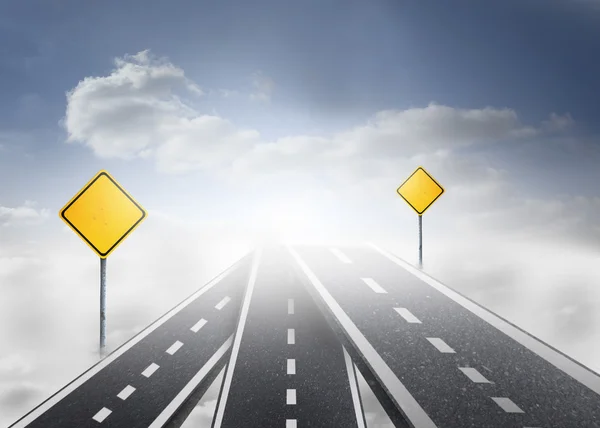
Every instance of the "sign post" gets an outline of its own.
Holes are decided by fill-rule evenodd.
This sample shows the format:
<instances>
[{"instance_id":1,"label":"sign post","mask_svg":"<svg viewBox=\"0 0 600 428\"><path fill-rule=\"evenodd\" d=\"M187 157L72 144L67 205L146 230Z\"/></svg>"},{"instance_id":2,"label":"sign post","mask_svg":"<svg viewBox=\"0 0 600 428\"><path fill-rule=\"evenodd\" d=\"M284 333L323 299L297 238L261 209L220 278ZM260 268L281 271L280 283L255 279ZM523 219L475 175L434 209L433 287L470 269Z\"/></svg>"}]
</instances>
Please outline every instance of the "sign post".
<instances>
[{"instance_id":1,"label":"sign post","mask_svg":"<svg viewBox=\"0 0 600 428\"><path fill-rule=\"evenodd\" d=\"M60 210L59 216L100 258L100 338L99 351L101 358L104 352L106 336L106 259L116 248L147 216L146 212L116 181L108 172L101 170Z\"/></svg>"},{"instance_id":2,"label":"sign post","mask_svg":"<svg viewBox=\"0 0 600 428\"><path fill-rule=\"evenodd\" d=\"M418 215L419 233L419 244L418 248L419 252L418 258L419 264L419 268L423 268L422 239L422 215L444 192L442 186L422 167L418 167L404 182L396 191Z\"/></svg>"},{"instance_id":3,"label":"sign post","mask_svg":"<svg viewBox=\"0 0 600 428\"><path fill-rule=\"evenodd\" d=\"M100 346L100 355L105 347L106 331L106 264L107 258L100 258Z\"/></svg>"},{"instance_id":4,"label":"sign post","mask_svg":"<svg viewBox=\"0 0 600 428\"><path fill-rule=\"evenodd\" d=\"M418 215L419 225L419 235L418 233L419 239L419 258L418 256L419 267L422 268L422 262L423 258L422 255L422 215Z\"/></svg>"}]
</instances>

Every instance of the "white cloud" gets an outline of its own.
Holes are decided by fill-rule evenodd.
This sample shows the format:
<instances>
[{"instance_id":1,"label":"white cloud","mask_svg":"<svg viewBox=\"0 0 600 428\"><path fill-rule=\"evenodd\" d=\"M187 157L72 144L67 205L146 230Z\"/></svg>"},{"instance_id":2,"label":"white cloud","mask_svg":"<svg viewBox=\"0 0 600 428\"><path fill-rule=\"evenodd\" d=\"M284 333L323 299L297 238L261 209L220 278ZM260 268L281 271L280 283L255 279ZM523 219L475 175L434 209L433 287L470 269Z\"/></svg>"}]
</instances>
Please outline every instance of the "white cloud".
<instances>
[{"instance_id":1,"label":"white cloud","mask_svg":"<svg viewBox=\"0 0 600 428\"><path fill-rule=\"evenodd\" d=\"M392 110L379 112L363 125L328 136L293 135L266 142L257 130L239 128L232 122L215 114L203 114L178 95L177 89L194 92L198 86L186 78L183 70L164 59L156 59L147 50L134 55L128 55L115 61L116 67L109 76L84 78L69 94L64 122L70 141L84 143L102 158L127 158L141 157L154 160L161 171L173 173L202 170L224 175L231 173L253 175L280 171L323 172L334 177L349 167L367 172L372 169L374 159L399 160L438 150L449 150L476 144L531 137L564 129L572 123L570 116L552 115L549 120L537 127L522 124L514 110L503 108L460 109L436 104L399 111ZM256 99L270 100L274 85L273 80L257 72L253 77Z\"/></svg>"},{"instance_id":2,"label":"white cloud","mask_svg":"<svg viewBox=\"0 0 600 428\"><path fill-rule=\"evenodd\" d=\"M161 171L174 173L185 172L196 169L221 171L231 163L232 156L237 152L244 152L259 139L259 133L253 130L239 130L230 122L217 116L202 115L192 119L181 119L156 131L164 136L163 143L154 151L158 167Z\"/></svg>"},{"instance_id":3,"label":"white cloud","mask_svg":"<svg viewBox=\"0 0 600 428\"><path fill-rule=\"evenodd\" d=\"M402 111L383 111L378 113L365 125L340 134L335 138L352 147L357 155L404 157L415 154L443 149L450 149L480 143L531 136L538 132L535 128L521 125L516 112L510 109L497 109L490 107L479 109L461 109L435 104L430 104L423 108L413 108Z\"/></svg>"},{"instance_id":4,"label":"white cloud","mask_svg":"<svg viewBox=\"0 0 600 428\"><path fill-rule=\"evenodd\" d=\"M25 412L31 408L47 391L38 384L27 382L20 382L16 382L0 383L0 422L13 423L15 419L20 417Z\"/></svg>"},{"instance_id":5,"label":"white cloud","mask_svg":"<svg viewBox=\"0 0 600 428\"><path fill-rule=\"evenodd\" d=\"M252 74L252 85L254 89L250 96L252 100L267 102L271 100L272 95L275 85L273 79L263 74L263 73L259 71Z\"/></svg>"},{"instance_id":6,"label":"white cloud","mask_svg":"<svg viewBox=\"0 0 600 428\"><path fill-rule=\"evenodd\" d=\"M220 89L216 92L220 95L225 98L235 97L240 95L240 93L239 91L224 89Z\"/></svg>"},{"instance_id":7,"label":"white cloud","mask_svg":"<svg viewBox=\"0 0 600 428\"><path fill-rule=\"evenodd\" d=\"M0 358L0 379L4 379L16 375L24 375L30 373L32 369L30 364L26 361L24 356L17 354L9 354Z\"/></svg>"},{"instance_id":8,"label":"white cloud","mask_svg":"<svg viewBox=\"0 0 600 428\"><path fill-rule=\"evenodd\" d=\"M563 131L568 129L572 127L575 122L569 112L562 116L555 113L552 113L547 121L544 121L542 124L543 129L550 131Z\"/></svg>"},{"instance_id":9,"label":"white cloud","mask_svg":"<svg viewBox=\"0 0 600 428\"><path fill-rule=\"evenodd\" d=\"M33 201L26 201L23 206L15 207L6 207L0 206L0 225L6 226L38 224L44 221L49 215L49 210L44 208L40 209L36 209L37 204Z\"/></svg>"},{"instance_id":10,"label":"white cloud","mask_svg":"<svg viewBox=\"0 0 600 428\"><path fill-rule=\"evenodd\" d=\"M67 108L64 124L68 133L68 142L81 142L92 148L95 154L101 157L133 158L163 143L165 135L172 129L178 127L188 119L196 117L196 112L184 103L176 93L176 89L184 89L195 93L199 92L198 86L186 78L183 70L163 59L154 58L147 50L132 56L128 55L115 60L116 67L109 76L99 77L87 77L71 91L67 93Z\"/></svg>"},{"instance_id":11,"label":"white cloud","mask_svg":"<svg viewBox=\"0 0 600 428\"><path fill-rule=\"evenodd\" d=\"M553 114L538 126L523 124L514 110L503 108L462 109L433 103L421 108L383 111L375 114L363 125L329 135L314 136L292 135L265 142L257 130L239 128L232 122L215 114L202 114L175 94L176 88L193 86L182 70L164 59L154 58L148 51L118 59L111 75L84 79L69 94L65 123L71 141L79 141L91 147L98 156L119 158L142 157L154 161L161 172L178 173L199 170L210 172L240 187L259 183L263 193L272 194L275 199L261 209L284 205L286 194L302 195L307 205L322 207L326 201L361 201L364 216L379 203L383 204L400 182L399 171L410 171L420 164L426 164L450 192L439 205L449 211L444 217L453 218L453 227L468 232L472 227L511 230L522 238L537 234L545 236L574 236L587 239L598 237L598 223L590 214L591 206L573 212L568 210L569 200L533 201L530 196L517 193L506 174L484 158L475 154L456 153L456 149L489 143L540 138L573 126L572 116ZM259 73L254 76L256 87L271 91L269 79ZM592 225L591 232L581 225Z\"/></svg>"}]
</instances>

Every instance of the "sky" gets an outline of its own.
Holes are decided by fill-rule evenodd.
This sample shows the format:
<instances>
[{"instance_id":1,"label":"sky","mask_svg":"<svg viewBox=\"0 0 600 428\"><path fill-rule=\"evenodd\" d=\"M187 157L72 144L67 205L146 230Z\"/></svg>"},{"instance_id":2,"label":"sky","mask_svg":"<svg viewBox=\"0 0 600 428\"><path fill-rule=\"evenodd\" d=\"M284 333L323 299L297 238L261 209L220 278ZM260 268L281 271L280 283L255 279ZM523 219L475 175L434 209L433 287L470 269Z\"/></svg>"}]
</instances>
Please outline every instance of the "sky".
<instances>
[{"instance_id":1,"label":"sky","mask_svg":"<svg viewBox=\"0 0 600 428\"><path fill-rule=\"evenodd\" d=\"M0 427L10 423L96 362L98 259L58 218L58 211L99 169L106 169L150 212L147 220L109 257L108 346L116 347L269 236L291 242L338 243L373 241L416 263L417 217L394 191L417 166L423 165L447 190L423 217L425 271L599 372L600 350L600 250L600 167L600 4L597 0L411 1L394 0L218 1L109 1L0 0L0 321ZM374 411L369 428L385 426ZM193 417L210 419L210 407Z\"/></svg>"}]
</instances>

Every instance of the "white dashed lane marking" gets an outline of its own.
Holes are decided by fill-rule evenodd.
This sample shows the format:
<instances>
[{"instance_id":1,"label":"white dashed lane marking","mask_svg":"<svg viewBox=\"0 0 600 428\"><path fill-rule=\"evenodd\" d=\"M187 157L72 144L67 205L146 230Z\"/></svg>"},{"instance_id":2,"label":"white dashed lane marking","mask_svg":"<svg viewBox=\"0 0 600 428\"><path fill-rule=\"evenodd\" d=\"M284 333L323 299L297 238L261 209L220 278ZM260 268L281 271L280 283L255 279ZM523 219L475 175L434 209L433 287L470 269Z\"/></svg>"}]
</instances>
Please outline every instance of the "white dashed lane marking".
<instances>
[{"instance_id":1,"label":"white dashed lane marking","mask_svg":"<svg viewBox=\"0 0 600 428\"><path fill-rule=\"evenodd\" d=\"M290 315L294 314L294 299L290 299L292 298L288 299L288 314Z\"/></svg>"},{"instance_id":2,"label":"white dashed lane marking","mask_svg":"<svg viewBox=\"0 0 600 428\"><path fill-rule=\"evenodd\" d=\"M295 375L296 373L296 363L295 359L287 359L287 374L290 375Z\"/></svg>"},{"instance_id":3,"label":"white dashed lane marking","mask_svg":"<svg viewBox=\"0 0 600 428\"><path fill-rule=\"evenodd\" d=\"M297 428L297 420L295 419L287 419L286 422L286 428Z\"/></svg>"},{"instance_id":4,"label":"white dashed lane marking","mask_svg":"<svg viewBox=\"0 0 600 428\"><path fill-rule=\"evenodd\" d=\"M190 330L194 332L195 333L199 331L207 322L208 321L204 319L200 319Z\"/></svg>"},{"instance_id":5,"label":"white dashed lane marking","mask_svg":"<svg viewBox=\"0 0 600 428\"><path fill-rule=\"evenodd\" d=\"M375 293L382 294L387 293L374 279L370 278L361 278L362 281L372 289Z\"/></svg>"},{"instance_id":6,"label":"white dashed lane marking","mask_svg":"<svg viewBox=\"0 0 600 428\"><path fill-rule=\"evenodd\" d=\"M477 369L469 367L459 367L459 368L469 379L475 383L490 383L490 381L483 376Z\"/></svg>"},{"instance_id":7,"label":"white dashed lane marking","mask_svg":"<svg viewBox=\"0 0 600 428\"><path fill-rule=\"evenodd\" d=\"M292 345L295 344L295 329L288 329L287 339L288 343L288 344Z\"/></svg>"},{"instance_id":8,"label":"white dashed lane marking","mask_svg":"<svg viewBox=\"0 0 600 428\"><path fill-rule=\"evenodd\" d=\"M183 343L179 341L177 341L166 350L167 353L171 355L172 355L180 349L183 345Z\"/></svg>"},{"instance_id":9,"label":"white dashed lane marking","mask_svg":"<svg viewBox=\"0 0 600 428\"><path fill-rule=\"evenodd\" d=\"M455 351L441 339L439 338L427 338L428 341L434 346L442 353L455 353Z\"/></svg>"},{"instance_id":10,"label":"white dashed lane marking","mask_svg":"<svg viewBox=\"0 0 600 428\"><path fill-rule=\"evenodd\" d=\"M117 397L123 400L126 400L136 389L130 385L127 385L117 396Z\"/></svg>"},{"instance_id":11,"label":"white dashed lane marking","mask_svg":"<svg viewBox=\"0 0 600 428\"><path fill-rule=\"evenodd\" d=\"M231 299L228 297L226 297L222 299L215 307L217 310L221 310Z\"/></svg>"},{"instance_id":12,"label":"white dashed lane marking","mask_svg":"<svg viewBox=\"0 0 600 428\"><path fill-rule=\"evenodd\" d=\"M286 394L286 404L289 405L295 405L297 404L296 399L296 389L287 389Z\"/></svg>"},{"instance_id":13,"label":"white dashed lane marking","mask_svg":"<svg viewBox=\"0 0 600 428\"><path fill-rule=\"evenodd\" d=\"M100 423L104 421L112 412L112 411L104 407L94 415L92 419Z\"/></svg>"},{"instance_id":14,"label":"white dashed lane marking","mask_svg":"<svg viewBox=\"0 0 600 428\"><path fill-rule=\"evenodd\" d=\"M331 252L343 263L349 264L353 262L343 253L343 252L336 248L330 248Z\"/></svg>"},{"instance_id":15,"label":"white dashed lane marking","mask_svg":"<svg viewBox=\"0 0 600 428\"><path fill-rule=\"evenodd\" d=\"M408 309L404 308L394 308L395 311L404 318L407 322L412 323L421 323L421 321L411 313Z\"/></svg>"},{"instance_id":16,"label":"white dashed lane marking","mask_svg":"<svg viewBox=\"0 0 600 428\"><path fill-rule=\"evenodd\" d=\"M505 412L510 413L524 413L524 411L517 406L513 401L508 398L504 397L490 397L499 405Z\"/></svg>"},{"instance_id":17,"label":"white dashed lane marking","mask_svg":"<svg viewBox=\"0 0 600 428\"><path fill-rule=\"evenodd\" d=\"M142 373L142 375L148 378L160 367L157 364L153 363L152 362Z\"/></svg>"}]
</instances>

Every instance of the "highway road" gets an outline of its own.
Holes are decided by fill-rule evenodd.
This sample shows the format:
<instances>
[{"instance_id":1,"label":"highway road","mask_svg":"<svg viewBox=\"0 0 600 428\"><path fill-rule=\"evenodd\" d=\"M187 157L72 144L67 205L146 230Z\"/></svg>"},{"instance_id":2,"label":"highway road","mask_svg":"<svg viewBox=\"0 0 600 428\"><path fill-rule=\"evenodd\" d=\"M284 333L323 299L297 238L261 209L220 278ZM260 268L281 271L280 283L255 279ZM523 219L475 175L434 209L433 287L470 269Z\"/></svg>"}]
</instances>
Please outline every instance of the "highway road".
<instances>
[{"instance_id":1,"label":"highway road","mask_svg":"<svg viewBox=\"0 0 600 428\"><path fill-rule=\"evenodd\" d=\"M241 311L233 347L219 397L213 428L295 427L323 427L366 428L354 366L349 357L297 276L292 266L293 260L284 247L268 247L257 254Z\"/></svg>"},{"instance_id":2,"label":"highway road","mask_svg":"<svg viewBox=\"0 0 600 428\"><path fill-rule=\"evenodd\" d=\"M243 293L248 282L252 257L246 256L125 344L14 424L12 428L83 428L87 427L156 428L164 426L192 393L196 394L207 388L225 364L229 356Z\"/></svg>"},{"instance_id":3,"label":"highway road","mask_svg":"<svg viewBox=\"0 0 600 428\"><path fill-rule=\"evenodd\" d=\"M403 416L407 426L419 428L450 427L522 428L527 427L553 428L600 427L600 376L387 252L373 246L338 248L296 246L288 248L304 276L304 282L317 303L352 354L358 358L357 365L367 371L364 377L377 379L389 400Z\"/></svg>"}]
</instances>

